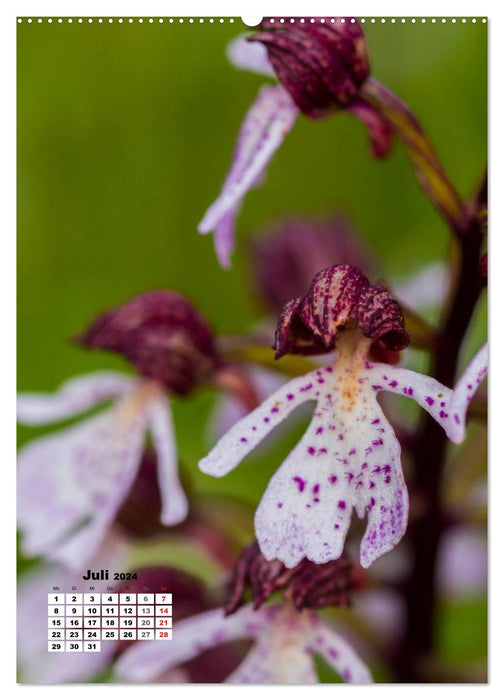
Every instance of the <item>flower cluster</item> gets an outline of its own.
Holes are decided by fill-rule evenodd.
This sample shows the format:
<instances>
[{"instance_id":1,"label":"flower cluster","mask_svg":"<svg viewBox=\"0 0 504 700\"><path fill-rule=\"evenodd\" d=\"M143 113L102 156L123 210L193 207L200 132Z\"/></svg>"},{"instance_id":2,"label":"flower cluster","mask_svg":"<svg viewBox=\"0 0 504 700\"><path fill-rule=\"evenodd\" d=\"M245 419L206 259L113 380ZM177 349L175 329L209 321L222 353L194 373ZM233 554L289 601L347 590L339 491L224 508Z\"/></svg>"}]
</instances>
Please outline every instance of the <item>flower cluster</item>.
<instances>
[{"instance_id":1,"label":"flower cluster","mask_svg":"<svg viewBox=\"0 0 504 700\"><path fill-rule=\"evenodd\" d=\"M218 337L200 311L176 290L148 291L102 314L74 339L82 349L114 352L127 361L135 373L101 371L72 378L53 393L19 393L17 419L30 427L83 418L21 447L18 460L18 518L23 554L50 560L48 568L35 567L19 589L19 622L33 615L38 631L45 623L33 613L55 579L64 589L83 564L106 567L126 563L141 539L159 538L169 558L172 539L211 561L212 580L202 581L165 563L143 568L138 587L167 585L176 597L174 634L171 643L110 641L101 654L77 655L67 667L57 666L37 639L20 634L20 661L27 679L40 682L89 680L112 665L116 680L138 682L314 683L318 680L314 657L321 656L344 682L372 683L371 671L352 647L338 613L374 581L370 566L392 550L391 569L404 553L397 547L407 532L412 500L411 562L391 598L396 612L400 589L407 601L396 616L406 630L415 628L405 618L415 603L417 569L429 586L450 578L437 563L437 546L451 539L443 520L459 525L457 514L441 512L440 494L446 442L463 443L470 412L485 415L485 397L480 386L489 369L486 343L462 372L459 367L460 348L487 276L487 258L482 249L486 218L486 187L467 205L461 202L412 114L373 80L362 27L348 18L299 23L266 18L251 36L233 41L228 54L234 64L277 80L263 89L246 116L222 191L199 224L199 233L215 232L215 246L221 266L228 268L234 245L234 223L247 191L263 183L265 168L300 114L315 121L346 110L369 129L374 157L388 155L393 134L402 139L424 190L450 224L460 252L456 264L435 264L403 284L370 283L378 264L342 216L318 220L288 218L271 233L255 240L250 249L256 292L268 314L259 330L235 338ZM173 396L188 402L204 387L217 394L218 412L210 420L220 436L213 448L198 461L201 473L219 478L228 475L299 407L306 404L311 413L306 430L271 477L252 517L252 511L229 500L217 508L181 474L171 406ZM392 410L408 399L424 410L415 430ZM416 361L406 350L410 344L429 353L431 372L424 374L402 365ZM443 307L442 320L436 329L419 316L420 306L436 301ZM234 517L241 506L254 540L245 548ZM356 607L373 622L372 601L363 597ZM411 477L407 490L401 452L408 451ZM194 409L194 431L203 432L201 410ZM467 548L451 559L457 570ZM417 658L407 650L408 673ZM250 466L243 469L250 483L255 477ZM375 582L387 583L378 566ZM354 513L366 526L354 528ZM360 566L355 550L360 539Z\"/></svg>"}]
</instances>

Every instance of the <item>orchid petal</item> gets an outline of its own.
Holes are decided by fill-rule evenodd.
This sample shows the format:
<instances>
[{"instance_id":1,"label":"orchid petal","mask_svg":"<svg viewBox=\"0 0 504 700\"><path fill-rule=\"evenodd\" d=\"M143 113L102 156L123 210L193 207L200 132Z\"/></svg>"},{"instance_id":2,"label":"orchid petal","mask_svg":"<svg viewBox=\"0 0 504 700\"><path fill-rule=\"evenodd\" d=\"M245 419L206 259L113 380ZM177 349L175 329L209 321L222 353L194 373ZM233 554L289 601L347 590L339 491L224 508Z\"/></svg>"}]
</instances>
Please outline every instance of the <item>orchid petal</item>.
<instances>
[{"instance_id":1,"label":"orchid petal","mask_svg":"<svg viewBox=\"0 0 504 700\"><path fill-rule=\"evenodd\" d=\"M76 377L64 383L56 393L19 393L17 400L17 413L18 421L26 425L38 425L60 421L81 413L107 399L121 397L131 390L136 380L126 375L114 372L103 371Z\"/></svg>"},{"instance_id":2,"label":"orchid petal","mask_svg":"<svg viewBox=\"0 0 504 700\"><path fill-rule=\"evenodd\" d=\"M208 432L210 438L214 441L223 435L241 419L245 417L248 413L248 409L241 400L230 394L224 394L219 397L212 416ZM259 400L262 401L279 389L285 382L285 376L279 372L261 367L252 365L246 367L246 373L252 385Z\"/></svg>"},{"instance_id":3,"label":"orchid petal","mask_svg":"<svg viewBox=\"0 0 504 700\"><path fill-rule=\"evenodd\" d=\"M450 275L449 270L446 264L440 261L435 261L423 267L417 272L405 279L396 281L394 285L394 296L398 301L412 309L419 310L427 307L438 306L445 298L448 292Z\"/></svg>"},{"instance_id":4,"label":"orchid petal","mask_svg":"<svg viewBox=\"0 0 504 700\"><path fill-rule=\"evenodd\" d=\"M449 418L446 430L448 436L454 443L459 444L465 439L466 427L465 428L467 408L477 389L487 373L488 369L488 345L486 342L471 361L457 382L454 389L448 409L449 414Z\"/></svg>"},{"instance_id":5,"label":"orchid petal","mask_svg":"<svg viewBox=\"0 0 504 700\"><path fill-rule=\"evenodd\" d=\"M233 159L233 163L218 198L208 209L198 227L200 233L205 234L215 230L219 233L217 246L221 257L226 264L233 243L234 233L234 217L246 192L258 183L268 163L293 125L299 111L288 94L280 85L263 88L247 115L239 135Z\"/></svg>"},{"instance_id":6,"label":"orchid petal","mask_svg":"<svg viewBox=\"0 0 504 700\"><path fill-rule=\"evenodd\" d=\"M436 420L447 433L448 430L449 406L453 391L433 378L416 372L399 367L393 367L387 364L378 363L370 366L366 371L369 380L372 384L375 391L387 391L413 399Z\"/></svg>"},{"instance_id":7,"label":"orchid petal","mask_svg":"<svg viewBox=\"0 0 504 700\"><path fill-rule=\"evenodd\" d=\"M187 517L188 509L188 502L178 476L178 464L172 416L170 408L164 396L151 400L148 409L149 423L157 458L158 479L162 503L161 522L165 525L170 526L178 524Z\"/></svg>"},{"instance_id":8,"label":"orchid petal","mask_svg":"<svg viewBox=\"0 0 504 700\"><path fill-rule=\"evenodd\" d=\"M70 564L78 566L91 557L103 538L135 477L142 453L146 418L129 399L125 399L117 406L79 424L45 437L33 441L21 449L18 459L18 502L19 524L24 536L23 547L29 555L46 554L56 558L60 557Z\"/></svg>"},{"instance_id":9,"label":"orchid petal","mask_svg":"<svg viewBox=\"0 0 504 700\"><path fill-rule=\"evenodd\" d=\"M250 42L245 39L246 35L241 35L230 42L227 47L227 58L235 68L251 71L267 77L275 78L276 74L268 58L267 48L259 42Z\"/></svg>"},{"instance_id":10,"label":"orchid petal","mask_svg":"<svg viewBox=\"0 0 504 700\"><path fill-rule=\"evenodd\" d=\"M314 618L311 645L313 652L320 654L338 673L345 682L363 684L368 684L374 682L368 668L352 648L340 635L323 622Z\"/></svg>"},{"instance_id":11,"label":"orchid petal","mask_svg":"<svg viewBox=\"0 0 504 700\"><path fill-rule=\"evenodd\" d=\"M259 611L254 611L248 605L229 617L225 617L223 609L216 609L183 620L175 625L173 632L173 638L167 645L156 641L150 641L138 643L128 649L120 658L115 668L116 675L120 680L143 682L155 679L168 670L186 662L212 647L233 640L254 637L260 632L265 623L265 616Z\"/></svg>"},{"instance_id":12,"label":"orchid petal","mask_svg":"<svg viewBox=\"0 0 504 700\"><path fill-rule=\"evenodd\" d=\"M348 111L361 121L368 130L371 142L371 155L377 158L381 158L385 157L389 154L392 147L393 139L393 132L389 123L380 113L377 109L368 102L362 99L358 99L347 107Z\"/></svg>"},{"instance_id":13,"label":"orchid petal","mask_svg":"<svg viewBox=\"0 0 504 700\"><path fill-rule=\"evenodd\" d=\"M208 455L200 461L199 466L201 471L216 477L223 476L231 471L278 425L298 406L307 401L315 399L318 388L316 372L311 372L289 382L271 396L257 408L236 424L218 442Z\"/></svg>"},{"instance_id":14,"label":"orchid petal","mask_svg":"<svg viewBox=\"0 0 504 700\"><path fill-rule=\"evenodd\" d=\"M304 645L300 645L287 634L278 639L272 629L270 634L268 630L261 636L235 671L226 679L226 683L247 684L306 684L318 682L316 671L311 657Z\"/></svg>"},{"instance_id":15,"label":"orchid petal","mask_svg":"<svg viewBox=\"0 0 504 700\"><path fill-rule=\"evenodd\" d=\"M320 393L312 422L301 440L271 479L256 512L255 521L256 536L262 552L267 559L279 559L288 567L293 567L304 557L318 564L339 558L342 553L354 506L360 518L368 514L368 526L361 545L361 564L367 568L376 558L391 550L399 541L407 528L408 496L401 470L400 448L393 431L376 401L372 387L363 381L355 395L351 409L347 406L349 388L340 376L332 377L331 367L315 371L315 381Z\"/></svg>"}]
</instances>

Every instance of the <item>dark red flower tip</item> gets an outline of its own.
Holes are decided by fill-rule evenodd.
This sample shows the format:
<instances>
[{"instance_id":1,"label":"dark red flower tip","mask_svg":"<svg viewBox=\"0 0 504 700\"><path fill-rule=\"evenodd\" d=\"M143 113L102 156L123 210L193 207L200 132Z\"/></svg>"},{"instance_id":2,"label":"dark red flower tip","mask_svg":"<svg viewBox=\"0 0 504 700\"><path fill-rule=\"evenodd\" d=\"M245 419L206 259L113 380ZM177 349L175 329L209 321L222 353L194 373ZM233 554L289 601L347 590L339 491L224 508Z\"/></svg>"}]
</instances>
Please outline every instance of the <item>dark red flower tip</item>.
<instances>
[{"instance_id":1,"label":"dark red flower tip","mask_svg":"<svg viewBox=\"0 0 504 700\"><path fill-rule=\"evenodd\" d=\"M288 17L283 24L276 18L266 18L260 23L258 33L249 37L249 41L260 41L267 49L269 59L279 80L290 94L301 111L311 118L322 118L335 109L347 107L358 96L360 88L369 75L369 65L364 35L358 22L352 23L349 18L315 18L313 22L308 18L303 24L297 19L292 25Z\"/></svg>"},{"instance_id":2,"label":"dark red flower tip","mask_svg":"<svg viewBox=\"0 0 504 700\"><path fill-rule=\"evenodd\" d=\"M268 309L278 315L288 300L301 296L309 286L315 274L329 265L347 263L364 270L368 273L373 271L372 256L365 243L343 218L334 216L330 218L318 219L286 219L253 239L251 249L252 271L257 292Z\"/></svg>"},{"instance_id":3,"label":"dark red flower tip","mask_svg":"<svg viewBox=\"0 0 504 700\"><path fill-rule=\"evenodd\" d=\"M174 291L162 290L148 292L138 296L126 303L99 316L76 340L87 347L104 349L120 353L143 375L161 382L170 391L184 396L209 379L219 364L212 333L206 321L186 298Z\"/></svg>"},{"instance_id":4,"label":"dark red flower tip","mask_svg":"<svg viewBox=\"0 0 504 700\"><path fill-rule=\"evenodd\" d=\"M292 300L285 305L278 322L274 346L277 359L287 353L308 354L322 353L332 350L335 346L338 334L346 327L358 327L365 337L378 341L390 350L397 351L403 349L409 342L409 336L405 330L403 316L399 305L391 296L385 287L372 285L358 268L348 265L334 265L316 274L308 292L305 296Z\"/></svg>"},{"instance_id":5,"label":"dark red flower tip","mask_svg":"<svg viewBox=\"0 0 504 700\"><path fill-rule=\"evenodd\" d=\"M275 591L281 591L285 599L291 601L298 610L319 608L331 605L342 607L350 606L352 592L364 585L363 571L344 553L338 560L318 565L304 558L295 568L287 568L278 560L268 561L263 557L256 540L243 550L238 558L230 585L231 594L226 607L226 615L232 614L244 603L246 590L250 586L255 609L259 608Z\"/></svg>"}]
</instances>

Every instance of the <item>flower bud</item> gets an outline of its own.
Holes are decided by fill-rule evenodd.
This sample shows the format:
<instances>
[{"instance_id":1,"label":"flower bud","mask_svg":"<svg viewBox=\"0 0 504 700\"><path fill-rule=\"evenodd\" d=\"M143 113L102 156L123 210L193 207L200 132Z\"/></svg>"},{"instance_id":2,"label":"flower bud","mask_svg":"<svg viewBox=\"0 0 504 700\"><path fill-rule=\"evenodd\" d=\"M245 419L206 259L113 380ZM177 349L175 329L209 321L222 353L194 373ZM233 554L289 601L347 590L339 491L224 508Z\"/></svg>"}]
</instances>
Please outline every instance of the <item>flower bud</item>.
<instances>
[{"instance_id":1,"label":"flower bud","mask_svg":"<svg viewBox=\"0 0 504 700\"><path fill-rule=\"evenodd\" d=\"M358 327L365 337L378 341L390 350L399 351L409 343L409 337L404 327L404 320L399 304L393 299L385 287L371 285L366 277L355 267L348 265L334 265L316 274L309 290L305 296L292 300L285 305L278 323L275 339L276 359L287 353L313 354L316 347L320 353L334 349L339 333L345 329Z\"/></svg>"},{"instance_id":2,"label":"flower bud","mask_svg":"<svg viewBox=\"0 0 504 700\"><path fill-rule=\"evenodd\" d=\"M258 33L250 37L249 41L261 42L267 49L269 59L279 80L290 94L301 111L311 118L320 118L335 110L346 107L357 98L361 86L369 75L369 65L364 35L358 22L352 23L348 17L342 24L340 18L315 18L314 22L308 20L301 24L298 19L294 24L266 18L260 23Z\"/></svg>"},{"instance_id":3,"label":"flower bud","mask_svg":"<svg viewBox=\"0 0 504 700\"><path fill-rule=\"evenodd\" d=\"M209 380L219 364L212 333L207 323L187 299L174 291L160 290L145 293L98 317L83 334L78 337L77 341L88 347L108 350L120 353L143 375L161 382L170 391L180 395L187 395L201 384Z\"/></svg>"},{"instance_id":4,"label":"flower bud","mask_svg":"<svg viewBox=\"0 0 504 700\"><path fill-rule=\"evenodd\" d=\"M278 560L268 561L263 557L256 540L244 549L238 558L231 583L231 595L226 608L226 614L233 614L244 602L244 594L247 587L251 587L254 606L257 610L275 591L283 591L283 598L290 600L298 610L330 606L350 607L352 591L363 586L364 576L359 567L353 563L345 553L339 559L323 564L316 564L304 558L295 568L287 568Z\"/></svg>"},{"instance_id":5,"label":"flower bud","mask_svg":"<svg viewBox=\"0 0 504 700\"><path fill-rule=\"evenodd\" d=\"M273 228L265 235L258 236L252 243L252 262L256 288L265 305L275 314L279 313L288 300L301 296L309 286L313 277L318 271L331 265L344 263L355 266L368 272L372 271L371 256L364 243L343 218L334 217L320 220L300 219L292 219L282 222Z\"/></svg>"}]
</instances>

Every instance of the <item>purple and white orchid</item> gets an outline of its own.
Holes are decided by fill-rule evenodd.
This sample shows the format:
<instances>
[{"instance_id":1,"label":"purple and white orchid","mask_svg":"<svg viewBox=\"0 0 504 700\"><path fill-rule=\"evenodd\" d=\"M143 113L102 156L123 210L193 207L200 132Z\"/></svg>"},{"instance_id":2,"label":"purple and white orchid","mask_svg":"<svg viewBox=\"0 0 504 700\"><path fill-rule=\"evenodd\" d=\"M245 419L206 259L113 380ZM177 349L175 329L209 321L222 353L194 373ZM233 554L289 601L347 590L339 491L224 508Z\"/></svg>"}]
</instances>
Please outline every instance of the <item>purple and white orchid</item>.
<instances>
[{"instance_id":1,"label":"purple and white orchid","mask_svg":"<svg viewBox=\"0 0 504 700\"><path fill-rule=\"evenodd\" d=\"M206 323L186 299L172 292L148 292L99 317L78 340L88 347L101 348L123 353L138 370L141 376L133 377L114 372L98 372L69 380L55 394L21 393L18 397L18 420L27 425L46 425L76 416L110 399L114 404L100 413L55 433L33 440L20 450L18 461L18 511L24 551L30 556L45 555L77 569L94 556L131 489L140 466L147 435L151 436L157 459L157 471L162 504L160 519L165 526L175 525L186 518L188 503L179 479L176 445L168 396L172 393L186 395L211 376L218 364L212 335Z\"/></svg>"},{"instance_id":2,"label":"purple and white orchid","mask_svg":"<svg viewBox=\"0 0 504 700\"><path fill-rule=\"evenodd\" d=\"M281 84L263 87L247 115L240 131L231 166L219 196L208 209L198 227L199 234L215 233L214 242L217 256L222 267L230 267L230 256L234 247L235 218L248 191L261 183L267 165L293 126L300 111L311 119L324 118L339 110L346 110L362 121L370 132L373 156L385 156L390 150L392 133L388 123L370 104L359 95L360 88L369 76L369 67L364 36L359 23L350 23L350 18L319 18L315 23L298 23L294 26L267 19L263 20L257 33L247 38L239 37L229 47L228 56L236 67L253 71L270 78L276 76Z\"/></svg>"},{"instance_id":3,"label":"purple and white orchid","mask_svg":"<svg viewBox=\"0 0 504 700\"><path fill-rule=\"evenodd\" d=\"M122 655L115 667L117 678L124 681L144 682L158 678L164 673L198 656L205 650L230 641L244 639L255 639L254 645L242 662L227 679L227 683L259 683L308 684L317 682L317 676L313 661L313 655L321 655L345 682L365 684L373 682L369 670L352 648L338 633L311 611L298 612L290 604L271 605L255 611L252 606L244 607L234 614L226 617L223 609L216 609L182 621L174 626L172 640L167 644L152 642L143 642L135 644Z\"/></svg>"},{"instance_id":4,"label":"purple and white orchid","mask_svg":"<svg viewBox=\"0 0 504 700\"><path fill-rule=\"evenodd\" d=\"M460 437L465 416L459 397L463 391L464 410L486 371L486 354L482 351L470 365L454 392L432 378L406 369L369 361L368 355L374 341L382 343L391 350L399 350L409 342L400 309L385 288L372 286L357 268L342 265L329 268L316 275L308 294L288 303L280 319L276 336L277 358L287 352L311 353L336 347L336 359L333 365L315 370L289 382L233 427L200 463L202 472L218 477L228 474L278 425L298 406L308 401L316 403L312 421L303 437L272 478L255 514L256 537L266 560L278 559L288 567L293 567L304 557L318 564L340 557L354 508L361 519L367 515L368 523L361 545L361 565L367 568L379 557L394 548L401 539L407 527L409 502L401 466L401 447L377 400L377 393L387 391L413 399L437 421L450 436Z\"/></svg>"}]
</instances>

